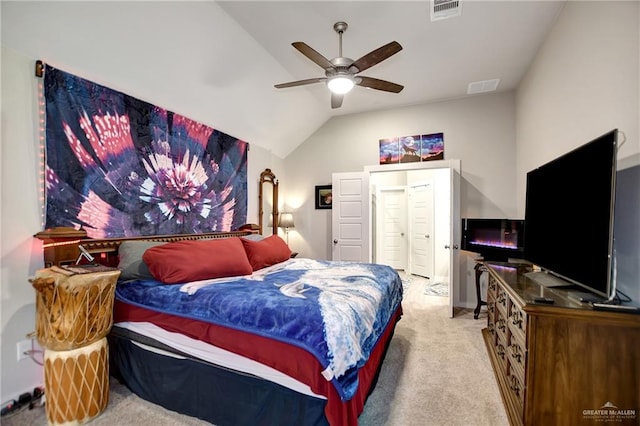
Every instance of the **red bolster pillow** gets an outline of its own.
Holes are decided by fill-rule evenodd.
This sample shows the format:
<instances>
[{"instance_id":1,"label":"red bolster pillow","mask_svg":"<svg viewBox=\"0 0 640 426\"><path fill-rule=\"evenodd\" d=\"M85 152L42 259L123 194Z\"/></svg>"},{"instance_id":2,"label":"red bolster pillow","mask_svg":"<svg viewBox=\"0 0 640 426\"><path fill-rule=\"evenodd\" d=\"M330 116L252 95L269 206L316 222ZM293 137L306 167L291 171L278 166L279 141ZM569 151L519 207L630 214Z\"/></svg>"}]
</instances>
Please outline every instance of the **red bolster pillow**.
<instances>
[{"instance_id":1,"label":"red bolster pillow","mask_svg":"<svg viewBox=\"0 0 640 426\"><path fill-rule=\"evenodd\" d=\"M203 240L188 240L169 243L147 249L143 255L143 259L153 277L162 282L170 284L233 276L250 275L253 271L239 237L232 237L228 238Z\"/></svg>"}]
</instances>

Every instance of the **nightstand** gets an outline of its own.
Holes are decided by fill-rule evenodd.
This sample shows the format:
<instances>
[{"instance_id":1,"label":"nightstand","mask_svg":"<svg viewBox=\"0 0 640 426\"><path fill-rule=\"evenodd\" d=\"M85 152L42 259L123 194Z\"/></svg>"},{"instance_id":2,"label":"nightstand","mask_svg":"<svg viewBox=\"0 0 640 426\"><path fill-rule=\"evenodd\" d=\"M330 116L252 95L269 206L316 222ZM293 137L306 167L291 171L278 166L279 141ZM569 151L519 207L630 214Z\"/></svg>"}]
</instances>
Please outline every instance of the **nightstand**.
<instances>
[{"instance_id":1,"label":"nightstand","mask_svg":"<svg viewBox=\"0 0 640 426\"><path fill-rule=\"evenodd\" d=\"M44 371L47 419L50 424L72 424L85 423L103 412L109 400L109 372L107 335L112 327L115 286L120 273L119 269L97 266L93 267L48 268L37 271L35 278L31 282L36 292L36 332L39 343L45 348L44 359ZM74 273L74 268L83 273Z\"/></svg>"}]
</instances>

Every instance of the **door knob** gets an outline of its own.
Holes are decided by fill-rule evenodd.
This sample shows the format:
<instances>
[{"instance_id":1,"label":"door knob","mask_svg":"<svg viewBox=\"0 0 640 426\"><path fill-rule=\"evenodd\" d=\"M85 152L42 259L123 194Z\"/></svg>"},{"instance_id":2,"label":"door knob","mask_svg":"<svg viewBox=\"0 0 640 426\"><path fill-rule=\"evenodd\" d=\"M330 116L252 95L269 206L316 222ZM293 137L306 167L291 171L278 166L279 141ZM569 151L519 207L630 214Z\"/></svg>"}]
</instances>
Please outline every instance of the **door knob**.
<instances>
[{"instance_id":1,"label":"door knob","mask_svg":"<svg viewBox=\"0 0 640 426\"><path fill-rule=\"evenodd\" d=\"M448 244L443 247L446 249L450 249L450 247Z\"/></svg>"},{"instance_id":2,"label":"door knob","mask_svg":"<svg viewBox=\"0 0 640 426\"><path fill-rule=\"evenodd\" d=\"M338 244L338 240L336 239L334 239L333 242L334 244Z\"/></svg>"},{"instance_id":3,"label":"door knob","mask_svg":"<svg viewBox=\"0 0 640 426\"><path fill-rule=\"evenodd\" d=\"M400 233L401 236L405 236L404 235L403 231L402 233Z\"/></svg>"},{"instance_id":4,"label":"door knob","mask_svg":"<svg viewBox=\"0 0 640 426\"><path fill-rule=\"evenodd\" d=\"M425 238L430 238L430 235L429 234L425 234Z\"/></svg>"}]
</instances>

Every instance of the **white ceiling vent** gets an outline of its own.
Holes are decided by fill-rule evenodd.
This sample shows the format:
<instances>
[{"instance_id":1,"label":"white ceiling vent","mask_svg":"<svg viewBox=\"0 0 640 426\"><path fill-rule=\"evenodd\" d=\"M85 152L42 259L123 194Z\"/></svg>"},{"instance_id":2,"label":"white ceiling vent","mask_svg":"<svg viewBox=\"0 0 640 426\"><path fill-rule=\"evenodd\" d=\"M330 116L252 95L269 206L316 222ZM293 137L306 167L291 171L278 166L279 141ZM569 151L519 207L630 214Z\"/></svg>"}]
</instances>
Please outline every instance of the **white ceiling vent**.
<instances>
[{"instance_id":1,"label":"white ceiling vent","mask_svg":"<svg viewBox=\"0 0 640 426\"><path fill-rule=\"evenodd\" d=\"M430 13L431 17L431 21L435 21L439 20L446 19L461 15L461 8L462 4L461 0L431 0L431 9Z\"/></svg>"},{"instance_id":2,"label":"white ceiling vent","mask_svg":"<svg viewBox=\"0 0 640 426\"><path fill-rule=\"evenodd\" d=\"M495 91L497 89L500 79L492 79L488 80L480 81L469 83L468 88L468 94L475 94Z\"/></svg>"}]
</instances>

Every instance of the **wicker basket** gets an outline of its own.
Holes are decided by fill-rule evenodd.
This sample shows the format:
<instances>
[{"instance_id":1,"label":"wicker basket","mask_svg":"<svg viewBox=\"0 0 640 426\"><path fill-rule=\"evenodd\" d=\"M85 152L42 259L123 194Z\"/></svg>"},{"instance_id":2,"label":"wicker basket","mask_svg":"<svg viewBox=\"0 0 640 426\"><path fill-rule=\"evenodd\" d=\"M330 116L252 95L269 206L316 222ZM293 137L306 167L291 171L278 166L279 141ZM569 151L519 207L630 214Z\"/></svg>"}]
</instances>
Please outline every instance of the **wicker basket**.
<instances>
[{"instance_id":1,"label":"wicker basket","mask_svg":"<svg viewBox=\"0 0 640 426\"><path fill-rule=\"evenodd\" d=\"M52 268L38 270L35 277L31 282L36 291L36 333L40 345L48 349L59 351L73 349L91 344L106 336L112 326L113 318L113 304L116 281L120 274L120 270L71 275L59 272Z\"/></svg>"}]
</instances>

